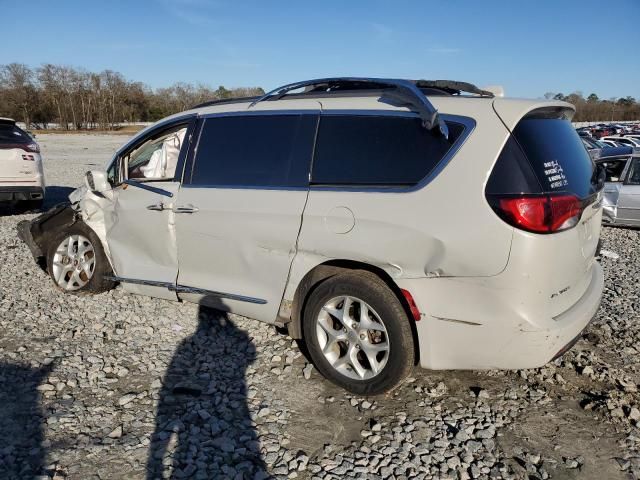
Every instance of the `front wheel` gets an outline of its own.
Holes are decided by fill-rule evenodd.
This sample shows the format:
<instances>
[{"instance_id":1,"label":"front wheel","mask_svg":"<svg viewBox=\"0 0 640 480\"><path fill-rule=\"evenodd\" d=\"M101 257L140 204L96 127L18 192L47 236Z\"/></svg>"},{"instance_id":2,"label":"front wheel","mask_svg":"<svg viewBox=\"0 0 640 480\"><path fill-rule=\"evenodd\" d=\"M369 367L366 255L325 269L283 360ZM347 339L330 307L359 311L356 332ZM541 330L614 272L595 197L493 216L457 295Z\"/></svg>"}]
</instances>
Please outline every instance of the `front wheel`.
<instances>
[{"instance_id":1,"label":"front wheel","mask_svg":"<svg viewBox=\"0 0 640 480\"><path fill-rule=\"evenodd\" d=\"M113 274L99 238L88 226L81 222L76 223L56 234L50 244L47 254L47 266L49 274L57 287L62 290L69 293L100 293L113 288L114 283L110 280L104 278Z\"/></svg>"},{"instance_id":2,"label":"front wheel","mask_svg":"<svg viewBox=\"0 0 640 480\"><path fill-rule=\"evenodd\" d=\"M352 393L367 395L373 395L387 392L398 386L408 375L415 362L415 349L408 317L398 298L380 278L368 272L357 271L331 277L320 284L310 295L303 313L305 342L316 368L328 379Z\"/></svg>"}]
</instances>

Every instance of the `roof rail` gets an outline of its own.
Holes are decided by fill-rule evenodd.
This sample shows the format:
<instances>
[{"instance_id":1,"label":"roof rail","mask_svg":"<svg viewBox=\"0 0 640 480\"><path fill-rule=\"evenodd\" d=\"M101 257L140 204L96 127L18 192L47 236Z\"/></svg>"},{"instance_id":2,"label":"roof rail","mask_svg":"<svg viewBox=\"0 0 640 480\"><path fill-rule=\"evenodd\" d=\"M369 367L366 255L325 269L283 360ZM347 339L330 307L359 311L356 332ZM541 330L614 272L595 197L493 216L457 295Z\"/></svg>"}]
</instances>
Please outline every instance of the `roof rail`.
<instances>
[{"instance_id":1,"label":"roof rail","mask_svg":"<svg viewBox=\"0 0 640 480\"><path fill-rule=\"evenodd\" d=\"M481 96L494 97L494 93L488 90L484 90L479 88L473 84L466 82L447 80L416 80L415 83L418 88L432 88L444 91L451 94L459 94L463 92L476 94Z\"/></svg>"},{"instance_id":2,"label":"roof rail","mask_svg":"<svg viewBox=\"0 0 640 480\"><path fill-rule=\"evenodd\" d=\"M192 106L188 110L200 108L208 106L223 104L229 104L246 102L250 101L255 100L260 97L254 96L250 96L248 97L237 97L222 99L211 100Z\"/></svg>"},{"instance_id":3,"label":"roof rail","mask_svg":"<svg viewBox=\"0 0 640 480\"><path fill-rule=\"evenodd\" d=\"M302 81L282 86L268 92L251 103L248 108L252 108L258 103L268 100L277 100L293 90L305 88L305 92L368 89L380 88L393 90L393 97L417 112L420 116L424 127L431 130L437 127L441 134L448 139L449 134L447 125L440 117L437 110L420 89L415 82L410 80L357 77L335 77Z\"/></svg>"}]
</instances>

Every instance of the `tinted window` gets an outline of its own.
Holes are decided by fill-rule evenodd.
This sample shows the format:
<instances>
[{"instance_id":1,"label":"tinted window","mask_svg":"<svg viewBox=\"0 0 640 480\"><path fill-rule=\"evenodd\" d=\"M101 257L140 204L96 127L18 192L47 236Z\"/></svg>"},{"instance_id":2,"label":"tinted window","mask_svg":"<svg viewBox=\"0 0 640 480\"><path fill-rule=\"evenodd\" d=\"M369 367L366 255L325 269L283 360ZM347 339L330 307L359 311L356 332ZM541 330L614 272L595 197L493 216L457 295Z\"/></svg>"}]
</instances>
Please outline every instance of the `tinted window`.
<instances>
[{"instance_id":1,"label":"tinted window","mask_svg":"<svg viewBox=\"0 0 640 480\"><path fill-rule=\"evenodd\" d=\"M486 188L486 193L491 194L519 194L524 193L529 194L536 193L540 193L541 187L523 151L513 136L510 136L502 150L489 178Z\"/></svg>"},{"instance_id":2,"label":"tinted window","mask_svg":"<svg viewBox=\"0 0 640 480\"><path fill-rule=\"evenodd\" d=\"M464 128L458 124L448 123L450 131L450 140L422 127L420 119L412 117L327 115L321 118L313 167L312 182L316 184L373 185L412 185L417 183L429 173L444 156Z\"/></svg>"},{"instance_id":3,"label":"tinted window","mask_svg":"<svg viewBox=\"0 0 640 480\"><path fill-rule=\"evenodd\" d=\"M202 129L192 172L191 183L197 185L242 186L308 186L308 178L317 121L317 115L261 115L259 116L233 116L206 119Z\"/></svg>"},{"instance_id":4,"label":"tinted window","mask_svg":"<svg viewBox=\"0 0 640 480\"><path fill-rule=\"evenodd\" d=\"M513 133L527 158L544 192L568 192L576 194L579 198L585 198L595 191L595 186L592 182L594 166L579 137L569 121L560 119L540 118L525 118L519 122Z\"/></svg>"},{"instance_id":5,"label":"tinted window","mask_svg":"<svg viewBox=\"0 0 640 480\"><path fill-rule=\"evenodd\" d=\"M25 144L32 143L33 139L25 132L18 127L14 125L10 124L4 124L0 123L0 144Z\"/></svg>"}]
</instances>

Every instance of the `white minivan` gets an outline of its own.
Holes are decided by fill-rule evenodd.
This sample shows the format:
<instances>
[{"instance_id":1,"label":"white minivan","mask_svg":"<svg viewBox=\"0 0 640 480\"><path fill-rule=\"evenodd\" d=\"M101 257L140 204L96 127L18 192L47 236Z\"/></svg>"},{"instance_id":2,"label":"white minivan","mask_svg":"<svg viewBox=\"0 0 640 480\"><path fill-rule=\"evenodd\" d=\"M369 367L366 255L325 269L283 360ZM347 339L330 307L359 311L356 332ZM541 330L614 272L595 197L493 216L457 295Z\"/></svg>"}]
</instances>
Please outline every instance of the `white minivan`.
<instances>
[{"instance_id":1,"label":"white minivan","mask_svg":"<svg viewBox=\"0 0 640 480\"><path fill-rule=\"evenodd\" d=\"M88 172L85 187L71 194L71 205L61 206L18 228L36 257L44 257L54 284L65 292L101 292L119 283L129 292L206 305L287 328L290 337L303 340L317 369L334 383L359 394L377 394L396 387L416 364L432 369L515 369L541 366L566 351L595 316L603 288L603 272L596 259L601 223L601 190L604 183L570 122L574 109L568 102L506 99L463 82L333 77L283 86L259 98L212 102L169 117L144 130L119 150L104 171Z\"/></svg>"}]
</instances>

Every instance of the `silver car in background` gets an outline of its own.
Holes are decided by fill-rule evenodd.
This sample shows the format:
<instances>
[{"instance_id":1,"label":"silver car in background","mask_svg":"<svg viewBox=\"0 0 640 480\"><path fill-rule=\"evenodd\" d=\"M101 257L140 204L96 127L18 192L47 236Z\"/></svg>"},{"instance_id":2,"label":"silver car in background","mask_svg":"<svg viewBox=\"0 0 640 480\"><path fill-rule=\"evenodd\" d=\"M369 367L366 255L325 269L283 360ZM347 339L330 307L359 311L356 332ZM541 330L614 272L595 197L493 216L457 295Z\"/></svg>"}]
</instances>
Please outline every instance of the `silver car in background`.
<instances>
[{"instance_id":1,"label":"silver car in background","mask_svg":"<svg viewBox=\"0 0 640 480\"><path fill-rule=\"evenodd\" d=\"M626 226L640 226L640 154L601 158L597 161L598 165L604 167L606 174L603 202L603 223L608 224Z\"/></svg>"}]
</instances>

